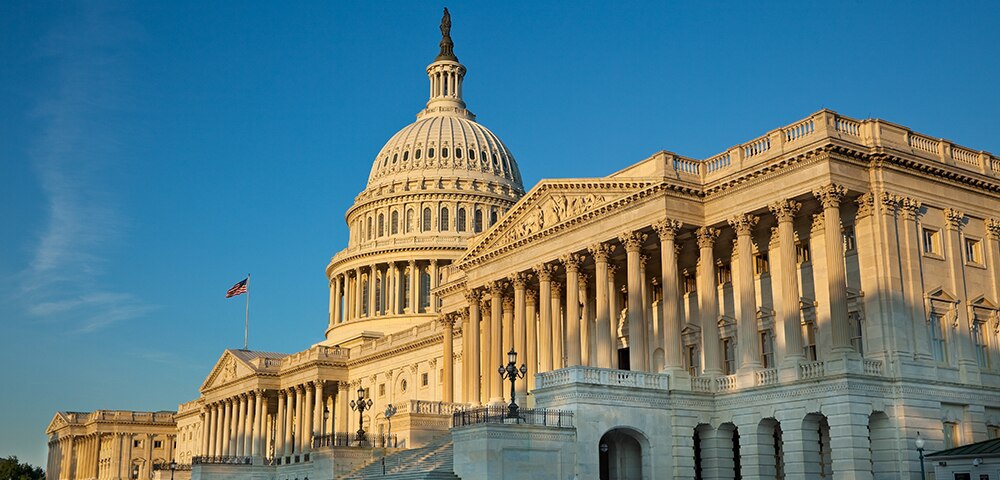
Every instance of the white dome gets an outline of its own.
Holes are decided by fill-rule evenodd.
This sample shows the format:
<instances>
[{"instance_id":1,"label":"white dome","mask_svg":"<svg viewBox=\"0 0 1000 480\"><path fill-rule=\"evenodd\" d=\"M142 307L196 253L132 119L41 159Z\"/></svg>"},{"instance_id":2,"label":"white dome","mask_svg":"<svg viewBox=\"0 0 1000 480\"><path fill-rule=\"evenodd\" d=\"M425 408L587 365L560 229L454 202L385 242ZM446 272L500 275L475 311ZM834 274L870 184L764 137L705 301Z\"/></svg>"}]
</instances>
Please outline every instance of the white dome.
<instances>
[{"instance_id":1,"label":"white dome","mask_svg":"<svg viewBox=\"0 0 1000 480\"><path fill-rule=\"evenodd\" d=\"M405 127L391 137L376 157L368 181L368 189L379 186L417 177L436 178L464 178L508 186L519 193L524 191L520 174L515 160L505 145L487 128L464 116L439 115L424 117Z\"/></svg>"}]
</instances>

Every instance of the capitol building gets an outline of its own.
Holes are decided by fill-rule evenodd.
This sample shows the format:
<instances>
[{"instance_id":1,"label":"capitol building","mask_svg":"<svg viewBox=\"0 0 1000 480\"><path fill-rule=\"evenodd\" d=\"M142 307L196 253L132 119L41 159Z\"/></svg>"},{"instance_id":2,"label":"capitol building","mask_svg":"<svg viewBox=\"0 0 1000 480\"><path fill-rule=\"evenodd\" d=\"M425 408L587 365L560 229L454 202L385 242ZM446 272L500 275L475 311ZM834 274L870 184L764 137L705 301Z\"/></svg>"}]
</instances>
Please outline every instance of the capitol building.
<instances>
[{"instance_id":1,"label":"capitol building","mask_svg":"<svg viewBox=\"0 0 1000 480\"><path fill-rule=\"evenodd\" d=\"M226 349L194 398L173 412L58 412L49 426L49 479L167 478L285 480L385 478L465 479L920 479L921 465L914 443L919 433L931 452L1000 436L1000 158L879 119L857 120L824 109L702 160L662 151L601 178L545 179L526 190L514 153L469 110L463 98L466 70L454 52L446 11L439 54L427 68L430 98L413 123L393 134L375 157L367 183L345 214L350 238L328 263L329 311L320 341L294 354ZM510 363L515 376L525 367L526 375L512 383L497 371ZM1000 471L974 470L975 478L1000 478Z\"/></svg>"}]
</instances>

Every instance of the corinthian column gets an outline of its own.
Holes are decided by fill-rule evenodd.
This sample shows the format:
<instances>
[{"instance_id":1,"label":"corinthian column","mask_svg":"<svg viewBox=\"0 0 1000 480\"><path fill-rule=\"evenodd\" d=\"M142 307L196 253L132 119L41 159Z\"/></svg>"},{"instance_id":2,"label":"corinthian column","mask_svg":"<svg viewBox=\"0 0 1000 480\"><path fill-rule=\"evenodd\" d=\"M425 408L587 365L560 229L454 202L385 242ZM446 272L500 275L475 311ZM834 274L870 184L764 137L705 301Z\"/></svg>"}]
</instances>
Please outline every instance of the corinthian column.
<instances>
[{"instance_id":1,"label":"corinthian column","mask_svg":"<svg viewBox=\"0 0 1000 480\"><path fill-rule=\"evenodd\" d=\"M287 395L286 391L282 389L277 391L278 399L276 415L274 419L274 440L275 444L274 453L275 456L281 456L284 454L285 436L285 430L286 426L285 419L286 401Z\"/></svg>"},{"instance_id":2,"label":"corinthian column","mask_svg":"<svg viewBox=\"0 0 1000 480\"><path fill-rule=\"evenodd\" d=\"M536 321L537 303L538 293L533 290L527 290L526 295L526 310L525 321L526 330L526 363L529 370L527 376L527 390L530 391L534 389L535 383L535 374L539 373L538 350L538 341Z\"/></svg>"},{"instance_id":3,"label":"corinthian column","mask_svg":"<svg viewBox=\"0 0 1000 480\"><path fill-rule=\"evenodd\" d=\"M683 364L681 332L683 324L680 312L680 296L678 285L677 253L675 247L675 236L683 224L676 220L666 219L653 225L660 240L660 247L662 282L662 312L659 331L662 332L663 338L654 339L662 344L665 355L664 371L684 372Z\"/></svg>"},{"instance_id":4,"label":"corinthian column","mask_svg":"<svg viewBox=\"0 0 1000 480\"><path fill-rule=\"evenodd\" d=\"M593 356L591 352L592 336L592 330L591 326L593 322L592 317L593 311L588 293L588 286L589 276L584 273L579 273L579 285L581 309L580 332L581 365L592 366Z\"/></svg>"},{"instance_id":5,"label":"corinthian column","mask_svg":"<svg viewBox=\"0 0 1000 480\"><path fill-rule=\"evenodd\" d=\"M801 323L800 296L798 285L797 262L794 235L794 219L801 207L800 203L789 200L783 200L769 206L770 211L776 218L778 222L778 234L780 263L779 268L779 279L781 286L781 300L780 312L785 342L777 347L783 350L780 354L785 366L793 366L800 362L804 359Z\"/></svg>"},{"instance_id":6,"label":"corinthian column","mask_svg":"<svg viewBox=\"0 0 1000 480\"><path fill-rule=\"evenodd\" d=\"M596 366L602 368L612 368L612 347L610 333L610 307L608 295L608 257L615 249L614 245L599 243L589 247L589 251L593 257L595 262L596 318Z\"/></svg>"},{"instance_id":7,"label":"corinthian column","mask_svg":"<svg viewBox=\"0 0 1000 480\"><path fill-rule=\"evenodd\" d=\"M233 399L226 399L225 408L224 426L223 431L224 435L223 440L222 455L227 456L232 455L232 449L231 449L233 441L232 429L233 407Z\"/></svg>"},{"instance_id":8,"label":"corinthian column","mask_svg":"<svg viewBox=\"0 0 1000 480\"><path fill-rule=\"evenodd\" d=\"M562 322L562 299L561 290L562 286L560 282L552 281L551 286L550 304L551 312L551 349L552 369L560 369L564 367L563 356L563 341L561 324Z\"/></svg>"},{"instance_id":9,"label":"corinthian column","mask_svg":"<svg viewBox=\"0 0 1000 480\"><path fill-rule=\"evenodd\" d=\"M628 324L629 334L628 338L630 369L637 371L644 371L648 370L646 363L647 358L644 352L645 336L645 327L643 323L644 309L642 294L643 279L640 273L641 251L642 246L648 235L637 232L627 232L618 237L624 246L627 253Z\"/></svg>"},{"instance_id":10,"label":"corinthian column","mask_svg":"<svg viewBox=\"0 0 1000 480\"><path fill-rule=\"evenodd\" d=\"M736 231L737 237L738 275L737 291L740 309L740 313L737 326L738 330L740 362L738 367L743 373L761 367L761 362L759 356L759 342L756 315L756 297L754 285L754 272L752 242L752 232L759 220L757 216L741 214L729 219L729 224Z\"/></svg>"},{"instance_id":11,"label":"corinthian column","mask_svg":"<svg viewBox=\"0 0 1000 480\"><path fill-rule=\"evenodd\" d=\"M715 269L713 249L715 241L719 234L719 230L711 227L700 227L696 233L700 254L698 266L698 276L697 280L699 311L701 325L702 347L704 357L703 375L721 375L719 345L720 341L717 321L718 317L718 292L716 286Z\"/></svg>"},{"instance_id":12,"label":"corinthian column","mask_svg":"<svg viewBox=\"0 0 1000 480\"><path fill-rule=\"evenodd\" d=\"M320 437L322 434L324 418L323 412L324 410L324 380L316 380L314 383L314 387L315 391L313 400L312 421L311 429L312 433L311 438Z\"/></svg>"},{"instance_id":13,"label":"corinthian column","mask_svg":"<svg viewBox=\"0 0 1000 480\"><path fill-rule=\"evenodd\" d=\"M551 282L552 273L554 272L556 266L545 264L541 264L534 267L534 270L539 280L539 330L538 334L539 356L539 363L538 372L546 372L553 370L552 345L552 303L550 299L552 295Z\"/></svg>"},{"instance_id":14,"label":"corinthian column","mask_svg":"<svg viewBox=\"0 0 1000 480\"><path fill-rule=\"evenodd\" d=\"M514 323L513 334L513 346L522 361L526 365L530 365L526 349L527 342L526 329L527 325L526 314L526 284L529 278L529 274L525 273L515 273L510 275L509 279L514 288L513 323ZM527 382L519 382L517 385L517 395L521 397L518 401L519 404L523 404L523 398L527 391ZM537 373L533 367L531 367L531 374Z\"/></svg>"},{"instance_id":15,"label":"corinthian column","mask_svg":"<svg viewBox=\"0 0 1000 480\"><path fill-rule=\"evenodd\" d=\"M583 255L569 254L562 258L566 271L566 291L565 330L566 366L576 366L581 364L580 308L579 295L579 264L583 259Z\"/></svg>"},{"instance_id":16,"label":"corinthian column","mask_svg":"<svg viewBox=\"0 0 1000 480\"><path fill-rule=\"evenodd\" d=\"M463 353L464 357L464 362L468 364L469 374L469 397L465 401L475 404L482 403L481 391L480 388L481 383L480 360L480 343L481 339L480 326L481 317L480 310L480 295L478 291L472 290L466 292L465 297L468 303L469 309L469 339L467 343L470 349L467 354Z\"/></svg>"},{"instance_id":17,"label":"corinthian column","mask_svg":"<svg viewBox=\"0 0 1000 480\"><path fill-rule=\"evenodd\" d=\"M504 283L499 281L489 284L489 289L491 300L490 336L489 340L490 353L488 366L490 370L502 364L502 352L501 347L504 343L501 336L502 306L503 299L502 295ZM501 380L499 376L494 374L488 374L490 381L490 403L502 403L502 399Z\"/></svg>"},{"instance_id":18,"label":"corinthian column","mask_svg":"<svg viewBox=\"0 0 1000 480\"><path fill-rule=\"evenodd\" d=\"M833 353L849 353L853 351L850 342L850 329L848 321L846 275L841 220L839 207L842 199L846 194L846 189L841 185L830 184L816 190L812 193L823 206L824 230L824 241L826 253L828 286L830 298L831 330L832 348Z\"/></svg>"},{"instance_id":19,"label":"corinthian column","mask_svg":"<svg viewBox=\"0 0 1000 480\"><path fill-rule=\"evenodd\" d=\"M610 345L608 345L610 350L611 368L619 368L618 359L618 352L619 330L621 310L619 303L620 297L616 281L617 265L609 263L608 268L608 289L609 325Z\"/></svg>"},{"instance_id":20,"label":"corinthian column","mask_svg":"<svg viewBox=\"0 0 1000 480\"><path fill-rule=\"evenodd\" d=\"M446 314L440 316L438 320L443 330L443 371L442 394L442 401L450 403L454 401L453 348L453 327L455 320L454 314Z\"/></svg>"}]
</instances>

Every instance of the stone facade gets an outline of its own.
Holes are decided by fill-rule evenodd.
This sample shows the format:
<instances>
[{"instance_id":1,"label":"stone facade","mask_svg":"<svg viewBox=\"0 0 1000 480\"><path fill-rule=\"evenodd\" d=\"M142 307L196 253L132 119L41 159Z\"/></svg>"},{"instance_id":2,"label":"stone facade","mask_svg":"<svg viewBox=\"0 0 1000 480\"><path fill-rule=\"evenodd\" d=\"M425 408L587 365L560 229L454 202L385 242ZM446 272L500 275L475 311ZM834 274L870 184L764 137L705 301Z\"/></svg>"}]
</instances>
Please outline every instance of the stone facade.
<instances>
[{"instance_id":1,"label":"stone facade","mask_svg":"<svg viewBox=\"0 0 1000 480\"><path fill-rule=\"evenodd\" d=\"M496 372L512 349L530 373L513 394L521 406L573 413L572 425L461 425L453 428L455 472L468 478L846 478L909 478L920 472L913 440L919 430L932 450L985 439L1000 426L1000 159L881 120L856 120L825 109L703 160L663 151L603 178L541 181L526 193L512 153L467 110L461 94L465 72L443 27L442 55L427 68L432 96L416 121L393 136L376 157L367 186L347 213L349 244L328 263L330 306L322 341L294 355L227 349L201 387L199 398L180 406L176 416L177 461L194 464L193 477L326 478L348 470L364 453L327 446L339 434L357 430L398 436L399 448L421 447L448 436L452 413L510 401L509 389ZM370 398L372 407L358 414L351 403ZM383 413L390 404L398 410L390 420Z\"/></svg>"}]
</instances>

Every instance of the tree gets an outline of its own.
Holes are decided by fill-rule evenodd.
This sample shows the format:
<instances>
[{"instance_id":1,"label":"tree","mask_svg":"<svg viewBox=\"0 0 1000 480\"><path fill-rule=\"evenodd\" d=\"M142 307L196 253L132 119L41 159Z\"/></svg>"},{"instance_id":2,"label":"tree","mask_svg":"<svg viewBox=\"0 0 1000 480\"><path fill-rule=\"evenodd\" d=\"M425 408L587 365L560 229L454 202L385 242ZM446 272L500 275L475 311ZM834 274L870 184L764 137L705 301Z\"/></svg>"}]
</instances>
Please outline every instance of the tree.
<instances>
[{"instance_id":1,"label":"tree","mask_svg":"<svg viewBox=\"0 0 1000 480\"><path fill-rule=\"evenodd\" d=\"M41 468L30 465L26 463L22 464L15 455L9 457L0 459L0 480L44 480L45 476L44 472Z\"/></svg>"}]
</instances>

